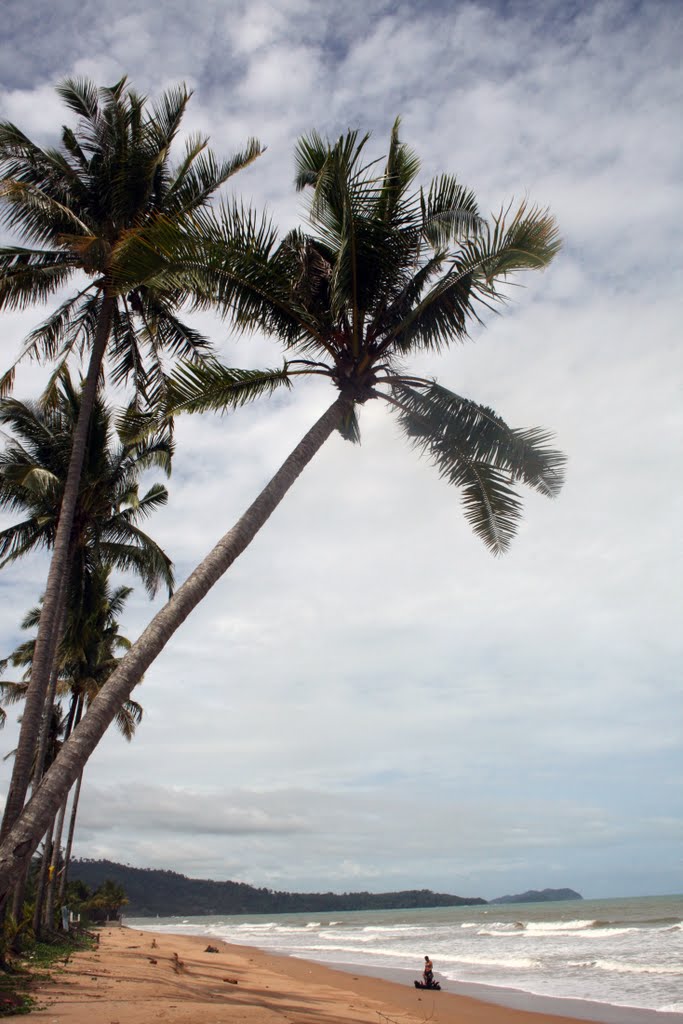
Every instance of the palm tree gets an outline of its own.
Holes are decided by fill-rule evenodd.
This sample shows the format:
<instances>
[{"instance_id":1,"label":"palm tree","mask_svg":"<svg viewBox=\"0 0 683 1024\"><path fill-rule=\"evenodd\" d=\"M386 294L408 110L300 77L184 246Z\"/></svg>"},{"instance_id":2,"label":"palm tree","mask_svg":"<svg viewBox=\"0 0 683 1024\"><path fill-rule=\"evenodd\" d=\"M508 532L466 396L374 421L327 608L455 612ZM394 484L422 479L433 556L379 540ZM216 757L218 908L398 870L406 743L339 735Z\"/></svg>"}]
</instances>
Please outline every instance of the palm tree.
<instances>
[{"instance_id":1,"label":"palm tree","mask_svg":"<svg viewBox=\"0 0 683 1024\"><path fill-rule=\"evenodd\" d=\"M65 740L78 725L82 716L120 660L121 653L130 649L131 642L119 632L119 618L132 589L124 585L112 590L110 583L111 570L109 566L98 567L88 576L85 596L76 621L67 620L60 661L60 686L70 694L68 725ZM59 873L62 834L68 798L64 800L55 824L50 878L45 899L45 908L42 924L51 929L56 896L60 901L65 890L83 777L82 771L76 782L72 803L66 848ZM117 729L127 741L131 741L142 718L142 708L138 702L128 699L122 703L115 717Z\"/></svg>"},{"instance_id":2,"label":"palm tree","mask_svg":"<svg viewBox=\"0 0 683 1024\"><path fill-rule=\"evenodd\" d=\"M120 415L117 422L100 394L96 399L89 431L88 445L70 539L70 571L62 590L66 622L78 621L79 609L88 609L87 581L102 564L138 574L151 597L162 582L171 593L174 581L171 561L161 549L138 524L166 502L169 494L161 484L154 484L141 496L137 480L143 471L156 466L169 474L173 448L167 431L158 431L139 440L139 416ZM68 472L71 441L79 416L82 394L74 388L67 370L62 370L49 403L23 403L10 398L0 401L0 423L10 428L5 449L0 455L0 504L22 517L0 533L0 566L17 559L31 550L53 547L58 526L62 497ZM37 751L40 766L33 785L41 780L46 738L45 727L53 701L57 675L53 671L44 706L43 727L33 745L29 771ZM32 667L35 651L31 644L30 659Z\"/></svg>"},{"instance_id":3,"label":"palm tree","mask_svg":"<svg viewBox=\"0 0 683 1024\"><path fill-rule=\"evenodd\" d=\"M172 166L169 154L191 94L183 85L168 90L152 105L128 86L125 78L112 87L99 89L87 79L66 79L56 90L78 120L75 128L64 126L59 148L42 149L12 123L0 122L0 224L19 234L25 244L0 247L0 308L21 309L52 299L71 281L76 289L29 335L22 355L56 362L58 373L73 352L88 357L88 367L77 427L73 435L68 474L46 587L32 676L2 828L5 833L22 808L28 784L29 764L37 736L57 640L61 582L66 573L70 537L92 409L106 354L110 354L112 381L133 379L139 404L153 406L164 389L163 351L195 360L208 352L207 340L178 317L177 311L188 291L176 274L172 283L157 275L153 283L129 277L125 289L115 284L127 243L159 217L178 225L202 208L229 177L255 159L262 150L254 139L232 160L218 161L200 135L189 138L180 162ZM14 365L1 380L5 388L12 387Z\"/></svg>"},{"instance_id":4,"label":"palm tree","mask_svg":"<svg viewBox=\"0 0 683 1024\"><path fill-rule=\"evenodd\" d=\"M120 653L130 649L131 642L120 634L118 620L132 591L130 587L122 586L112 589L110 585L111 567L97 566L88 572L82 588L81 601L70 610L58 650L56 694L59 701L52 708L49 733L52 740L44 758L48 766L79 722L83 713L120 660ZM68 798L64 800L55 821L48 830L41 881L38 885L34 919L34 931L37 936L44 926L51 927L58 875L60 900L65 888L82 780L82 772L77 781L72 805L66 850L60 873L61 839ZM22 643L0 665L0 671L8 665L24 669L21 682L0 681L0 694L8 704L24 699L30 678L35 638ZM126 700L114 718L118 730L130 743L142 718L142 709L137 701ZM30 610L21 625L22 630L36 629L39 623L40 607ZM18 898L14 910L17 920L20 916L21 902ZM62 711L61 702L66 697L67 712ZM39 768L35 762L34 776Z\"/></svg>"},{"instance_id":5,"label":"palm tree","mask_svg":"<svg viewBox=\"0 0 683 1024\"><path fill-rule=\"evenodd\" d=\"M69 541L70 572L65 592L71 616L88 571L102 564L137 573L152 597L162 582L171 593L174 582L172 565L166 553L137 525L168 501L168 492L162 484L154 484L141 496L138 482L142 471L157 467L170 476L173 445L167 429L140 436L139 416L125 413L116 417L99 392L92 412L86 453ZM0 401L0 424L8 429L5 448L0 454L0 506L22 518L0 532L0 569L33 551L54 548L68 473L71 444L82 406L82 392L74 387L68 371L62 370L49 402L23 402L7 398Z\"/></svg>"},{"instance_id":6,"label":"palm tree","mask_svg":"<svg viewBox=\"0 0 683 1024\"><path fill-rule=\"evenodd\" d=\"M5 891L52 811L103 734L118 705L197 604L247 546L315 454L336 429L351 441L358 438L357 409L368 401L383 400L394 411L410 443L432 460L443 477L463 490L466 518L495 554L506 550L522 512L514 484L523 483L550 497L561 488L563 457L550 446L546 431L510 429L495 412L401 368L407 357L464 340L469 322L505 296L499 286L511 273L546 267L560 248L555 223L548 213L523 204L515 213L501 212L489 225L479 214L473 194L444 174L426 190L414 186L420 162L400 140L396 123L383 171L373 162L364 163L365 139L352 132L330 145L314 134L299 141L297 187L309 189L312 235L295 231L279 243L272 227L236 206L196 216L196 233L179 240L177 231L158 224L139 260L132 245L128 254L131 267L139 266L153 250L159 275L193 272L208 301L219 301L244 329L261 328L283 339L288 357L282 369L259 371L234 370L214 364L199 370L188 367L174 375L174 408L226 410L309 374L326 376L339 394L248 509L157 614L101 690L98 699L64 748L10 837L0 846L0 895Z\"/></svg>"}]
</instances>

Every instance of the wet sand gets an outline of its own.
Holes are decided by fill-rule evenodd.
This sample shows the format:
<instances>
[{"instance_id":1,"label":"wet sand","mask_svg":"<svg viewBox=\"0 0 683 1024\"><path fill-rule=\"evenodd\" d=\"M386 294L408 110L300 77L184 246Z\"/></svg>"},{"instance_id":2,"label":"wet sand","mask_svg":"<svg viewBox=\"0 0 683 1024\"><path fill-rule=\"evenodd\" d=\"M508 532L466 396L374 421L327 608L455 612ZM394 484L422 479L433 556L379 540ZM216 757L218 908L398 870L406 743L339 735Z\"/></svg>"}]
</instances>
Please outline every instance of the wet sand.
<instances>
[{"instance_id":1,"label":"wet sand","mask_svg":"<svg viewBox=\"0 0 683 1024\"><path fill-rule=\"evenodd\" d=\"M461 1024L576 1024L578 1017L507 1007L450 992L426 992L397 981L334 969L315 963L196 936L173 936L117 926L101 928L98 949L75 954L52 971L52 980L35 993L41 1008L21 1020L45 1024L238 1024ZM625 1010L619 1021L639 1023L643 1018ZM656 1015L664 1024L669 1014ZM219 952L206 951L210 944Z\"/></svg>"}]
</instances>

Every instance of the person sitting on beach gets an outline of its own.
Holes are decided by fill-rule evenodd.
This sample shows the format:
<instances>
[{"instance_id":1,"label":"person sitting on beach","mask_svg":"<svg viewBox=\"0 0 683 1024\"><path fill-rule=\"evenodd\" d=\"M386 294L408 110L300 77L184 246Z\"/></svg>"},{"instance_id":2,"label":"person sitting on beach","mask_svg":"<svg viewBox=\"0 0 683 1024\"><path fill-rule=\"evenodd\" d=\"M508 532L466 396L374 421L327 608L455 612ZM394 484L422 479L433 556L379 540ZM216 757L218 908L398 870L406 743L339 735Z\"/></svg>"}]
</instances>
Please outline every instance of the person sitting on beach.
<instances>
[{"instance_id":1,"label":"person sitting on beach","mask_svg":"<svg viewBox=\"0 0 683 1024\"><path fill-rule=\"evenodd\" d=\"M429 956L425 956L425 964L423 974L424 983L426 987L431 987L433 983L433 964Z\"/></svg>"}]
</instances>

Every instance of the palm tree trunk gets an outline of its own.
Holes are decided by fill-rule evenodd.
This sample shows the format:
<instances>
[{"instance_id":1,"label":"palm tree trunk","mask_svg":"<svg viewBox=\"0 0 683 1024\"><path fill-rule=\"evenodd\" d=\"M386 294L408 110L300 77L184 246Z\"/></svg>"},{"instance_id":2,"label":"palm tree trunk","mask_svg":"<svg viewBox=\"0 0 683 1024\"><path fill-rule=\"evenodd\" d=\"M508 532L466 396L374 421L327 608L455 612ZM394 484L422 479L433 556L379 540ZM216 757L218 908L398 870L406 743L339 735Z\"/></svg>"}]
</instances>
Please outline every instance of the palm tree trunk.
<instances>
[{"instance_id":1,"label":"palm tree trunk","mask_svg":"<svg viewBox=\"0 0 683 1024\"><path fill-rule=\"evenodd\" d=\"M53 663L49 686L45 697L34 770L31 782L32 788L36 788L41 780L46 768L46 756L49 737L52 712L59 674L59 666ZM55 651L61 640L66 621L66 586L62 586L59 593L56 622L56 640ZM33 666L32 664L31 679L33 676Z\"/></svg>"},{"instance_id":2,"label":"palm tree trunk","mask_svg":"<svg viewBox=\"0 0 683 1024\"><path fill-rule=\"evenodd\" d=\"M340 395L299 443L257 498L233 527L218 543L150 623L100 691L80 724L62 750L0 848L0 901L4 899L27 857L31 856L40 837L119 709L149 666L192 611L255 537L305 468L342 420L349 400Z\"/></svg>"},{"instance_id":3,"label":"palm tree trunk","mask_svg":"<svg viewBox=\"0 0 683 1024\"><path fill-rule=\"evenodd\" d=\"M64 857L64 863L59 883L58 900L60 904L64 903L68 878L77 814L83 777L82 771L76 782L71 809L69 826Z\"/></svg>"},{"instance_id":4,"label":"palm tree trunk","mask_svg":"<svg viewBox=\"0 0 683 1024\"><path fill-rule=\"evenodd\" d=\"M59 809L54 830L51 855L46 884L46 894L44 900L44 908L42 916L42 926L48 933L53 930L53 922L55 902L56 877L61 851L61 842L68 798L68 793Z\"/></svg>"},{"instance_id":5,"label":"palm tree trunk","mask_svg":"<svg viewBox=\"0 0 683 1024\"><path fill-rule=\"evenodd\" d=\"M43 923L48 931L52 930L57 882L57 873L61 851L61 841L68 800L68 792L59 810L53 837L53 845L50 869L46 885L45 906L43 917ZM70 736L73 729L80 721L83 702L83 696L74 694L72 700L69 717L65 733L65 741Z\"/></svg>"},{"instance_id":6,"label":"palm tree trunk","mask_svg":"<svg viewBox=\"0 0 683 1024\"><path fill-rule=\"evenodd\" d=\"M27 693L18 744L0 832L0 839L7 835L23 808L29 784L33 759L41 724L46 694L57 644L57 616L61 590L67 574L71 535L92 412L96 397L99 377L110 333L115 298L106 295L103 299L75 430L55 541L45 592L32 664L31 680Z\"/></svg>"},{"instance_id":7,"label":"palm tree trunk","mask_svg":"<svg viewBox=\"0 0 683 1024\"><path fill-rule=\"evenodd\" d=\"M44 850L39 873L36 882L36 896L33 917L33 929L36 940L39 940L42 935L42 914L45 891L52 851L52 838L54 827L54 819L53 819L44 838Z\"/></svg>"},{"instance_id":8,"label":"palm tree trunk","mask_svg":"<svg viewBox=\"0 0 683 1024\"><path fill-rule=\"evenodd\" d=\"M57 685L58 670L55 668L52 675L45 703L40 739L35 762L34 777L32 782L33 788L37 786L44 773L45 759L50 728L50 722L51 712ZM12 914L17 922L21 921L26 886L30 864L27 864L26 869L20 876L15 886L12 896Z\"/></svg>"},{"instance_id":9,"label":"palm tree trunk","mask_svg":"<svg viewBox=\"0 0 683 1024\"><path fill-rule=\"evenodd\" d=\"M11 907L11 913L16 923L22 922L23 914L26 887L30 868L30 860L20 875L12 892Z\"/></svg>"}]
</instances>

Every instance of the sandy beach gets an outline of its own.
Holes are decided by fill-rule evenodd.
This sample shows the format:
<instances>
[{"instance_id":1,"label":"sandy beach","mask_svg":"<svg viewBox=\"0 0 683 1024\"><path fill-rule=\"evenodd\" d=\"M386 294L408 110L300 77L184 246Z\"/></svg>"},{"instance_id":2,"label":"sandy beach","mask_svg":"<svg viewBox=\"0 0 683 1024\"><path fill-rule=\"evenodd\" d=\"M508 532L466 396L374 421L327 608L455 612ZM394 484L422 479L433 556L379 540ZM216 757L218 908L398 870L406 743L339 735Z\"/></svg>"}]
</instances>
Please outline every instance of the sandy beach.
<instances>
[{"instance_id":1,"label":"sandy beach","mask_svg":"<svg viewBox=\"0 0 683 1024\"><path fill-rule=\"evenodd\" d=\"M65 965L56 965L51 982L38 990L36 996L41 1008L21 1019L46 1024L146 1024L156 1021L172 1024L404 1024L576 1024L576 1018L506 1008L446 992L421 992L405 984L334 970L318 964L194 936L172 936L122 927L102 928L98 949L74 954ZM205 951L211 943L219 952Z\"/></svg>"}]
</instances>

